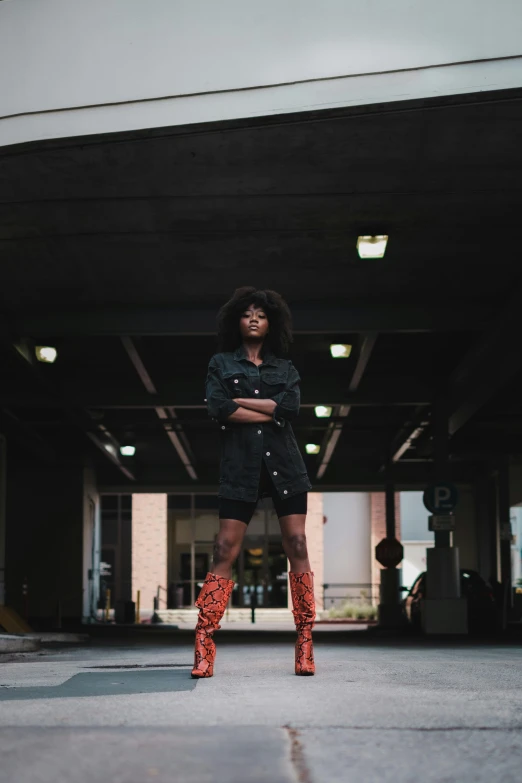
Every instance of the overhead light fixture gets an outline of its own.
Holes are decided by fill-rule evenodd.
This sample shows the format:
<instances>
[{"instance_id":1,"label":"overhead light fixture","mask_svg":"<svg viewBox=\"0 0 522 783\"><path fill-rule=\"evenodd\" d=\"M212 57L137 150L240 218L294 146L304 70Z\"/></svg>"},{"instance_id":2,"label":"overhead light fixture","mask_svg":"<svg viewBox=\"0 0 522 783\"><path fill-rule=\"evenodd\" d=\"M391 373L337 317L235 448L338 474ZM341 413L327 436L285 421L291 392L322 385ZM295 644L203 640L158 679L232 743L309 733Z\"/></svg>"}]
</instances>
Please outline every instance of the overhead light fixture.
<instances>
[{"instance_id":1,"label":"overhead light fixture","mask_svg":"<svg viewBox=\"0 0 522 783\"><path fill-rule=\"evenodd\" d=\"M35 354L38 361L45 363L54 363L57 357L57 351L55 347L49 346L35 346Z\"/></svg>"},{"instance_id":2,"label":"overhead light fixture","mask_svg":"<svg viewBox=\"0 0 522 783\"><path fill-rule=\"evenodd\" d=\"M330 351L333 358L347 358L351 355L352 346L348 344L331 344L330 347Z\"/></svg>"},{"instance_id":3,"label":"overhead light fixture","mask_svg":"<svg viewBox=\"0 0 522 783\"><path fill-rule=\"evenodd\" d=\"M318 454L320 451L320 445L316 444L306 444L305 448L308 455L309 454Z\"/></svg>"},{"instance_id":4,"label":"overhead light fixture","mask_svg":"<svg viewBox=\"0 0 522 783\"><path fill-rule=\"evenodd\" d=\"M330 406L319 405L314 408L316 417L321 418L329 418L332 414L332 407Z\"/></svg>"},{"instance_id":5,"label":"overhead light fixture","mask_svg":"<svg viewBox=\"0 0 522 783\"><path fill-rule=\"evenodd\" d=\"M131 457L135 455L136 449L137 448L133 445L124 445L120 446L120 454L123 456Z\"/></svg>"},{"instance_id":6,"label":"overhead light fixture","mask_svg":"<svg viewBox=\"0 0 522 783\"><path fill-rule=\"evenodd\" d=\"M372 236L368 235L358 236L357 243L357 248L360 258L382 258L385 253L388 240L388 235L378 235Z\"/></svg>"},{"instance_id":7,"label":"overhead light fixture","mask_svg":"<svg viewBox=\"0 0 522 783\"><path fill-rule=\"evenodd\" d=\"M112 442L108 442L104 444L104 446L105 450L110 453L113 457L117 457L117 452L115 447Z\"/></svg>"}]
</instances>

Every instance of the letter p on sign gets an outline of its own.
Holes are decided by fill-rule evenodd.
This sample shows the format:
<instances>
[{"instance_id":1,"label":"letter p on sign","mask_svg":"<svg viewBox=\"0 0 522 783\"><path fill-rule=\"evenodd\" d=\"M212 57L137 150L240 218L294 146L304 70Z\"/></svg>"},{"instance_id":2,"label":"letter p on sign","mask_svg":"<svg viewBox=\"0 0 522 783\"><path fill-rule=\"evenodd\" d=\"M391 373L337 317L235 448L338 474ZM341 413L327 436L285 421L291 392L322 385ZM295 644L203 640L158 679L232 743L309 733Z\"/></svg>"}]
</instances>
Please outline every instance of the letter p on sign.
<instances>
[{"instance_id":1,"label":"letter p on sign","mask_svg":"<svg viewBox=\"0 0 522 783\"><path fill-rule=\"evenodd\" d=\"M445 486L436 486L434 493L434 503L435 507L440 508L445 508L450 500L451 498L451 491L449 487Z\"/></svg>"},{"instance_id":2,"label":"letter p on sign","mask_svg":"<svg viewBox=\"0 0 522 783\"><path fill-rule=\"evenodd\" d=\"M454 485L448 482L440 482L429 486L424 490L423 500L425 507L433 514L440 514L449 513L453 511L457 504L458 498L458 490Z\"/></svg>"}]
</instances>

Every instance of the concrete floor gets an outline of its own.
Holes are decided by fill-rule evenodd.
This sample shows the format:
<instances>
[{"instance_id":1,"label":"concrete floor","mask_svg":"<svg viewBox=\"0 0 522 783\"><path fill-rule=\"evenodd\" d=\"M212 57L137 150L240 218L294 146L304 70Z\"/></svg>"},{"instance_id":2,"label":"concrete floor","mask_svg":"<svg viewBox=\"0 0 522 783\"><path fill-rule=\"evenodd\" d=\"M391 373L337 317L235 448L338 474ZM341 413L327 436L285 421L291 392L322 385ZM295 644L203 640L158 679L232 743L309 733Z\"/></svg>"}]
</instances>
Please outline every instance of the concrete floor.
<instances>
[{"instance_id":1,"label":"concrete floor","mask_svg":"<svg viewBox=\"0 0 522 783\"><path fill-rule=\"evenodd\" d=\"M522 753L522 645L399 641L354 632L316 629L317 676L300 679L293 674L292 634L261 632L222 632L217 635L218 653L215 677L195 682L189 676L192 654L190 635L183 632L141 639L93 641L89 647L6 656L0 659L0 782L136 783L149 780L182 783L291 783L401 783L435 781L519 782Z\"/></svg>"}]
</instances>

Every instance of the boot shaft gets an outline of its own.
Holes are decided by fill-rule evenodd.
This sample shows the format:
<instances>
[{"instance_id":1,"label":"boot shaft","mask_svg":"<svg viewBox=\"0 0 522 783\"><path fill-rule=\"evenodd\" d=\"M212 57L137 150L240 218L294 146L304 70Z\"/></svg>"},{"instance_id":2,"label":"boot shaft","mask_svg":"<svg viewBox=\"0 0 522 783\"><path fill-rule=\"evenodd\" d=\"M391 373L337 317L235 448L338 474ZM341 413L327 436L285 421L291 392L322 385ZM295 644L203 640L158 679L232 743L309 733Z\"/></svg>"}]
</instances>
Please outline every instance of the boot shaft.
<instances>
[{"instance_id":1,"label":"boot shaft","mask_svg":"<svg viewBox=\"0 0 522 783\"><path fill-rule=\"evenodd\" d=\"M198 621L198 627L205 627L210 631L219 629L219 623L225 611L235 583L231 580L226 579L210 572L208 572L198 597L195 604L200 610Z\"/></svg>"},{"instance_id":2,"label":"boot shaft","mask_svg":"<svg viewBox=\"0 0 522 783\"><path fill-rule=\"evenodd\" d=\"M314 592L314 576L313 572L296 573L290 572L289 575L294 617L296 626L304 624L309 625L313 625L316 616Z\"/></svg>"}]
</instances>

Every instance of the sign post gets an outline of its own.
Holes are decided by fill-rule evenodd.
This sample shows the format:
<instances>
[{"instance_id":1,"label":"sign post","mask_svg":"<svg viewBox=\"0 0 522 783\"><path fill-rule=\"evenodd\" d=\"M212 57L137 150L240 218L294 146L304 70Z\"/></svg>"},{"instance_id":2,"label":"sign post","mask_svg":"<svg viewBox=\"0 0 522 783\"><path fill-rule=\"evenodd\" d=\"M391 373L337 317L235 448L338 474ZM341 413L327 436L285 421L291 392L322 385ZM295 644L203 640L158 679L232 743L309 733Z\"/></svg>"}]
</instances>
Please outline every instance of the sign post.
<instances>
[{"instance_id":1,"label":"sign post","mask_svg":"<svg viewBox=\"0 0 522 783\"><path fill-rule=\"evenodd\" d=\"M455 531L455 518L454 511L458 501L458 490L451 482L439 481L426 487L423 497L424 506L432 513L429 519L429 529L435 532L435 547L427 550L426 594L421 606L423 627L426 633L467 633L467 598L461 598L459 556L458 548L450 546L450 532Z\"/></svg>"}]
</instances>

